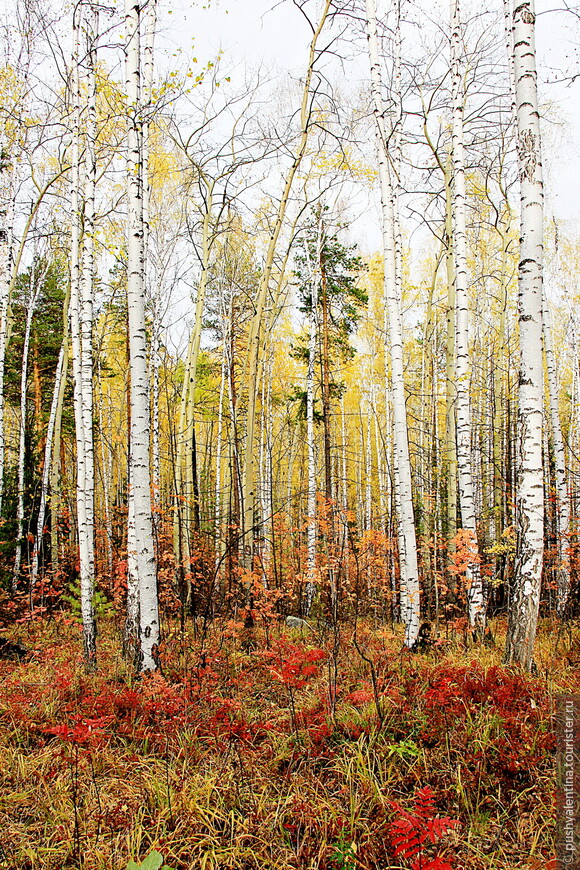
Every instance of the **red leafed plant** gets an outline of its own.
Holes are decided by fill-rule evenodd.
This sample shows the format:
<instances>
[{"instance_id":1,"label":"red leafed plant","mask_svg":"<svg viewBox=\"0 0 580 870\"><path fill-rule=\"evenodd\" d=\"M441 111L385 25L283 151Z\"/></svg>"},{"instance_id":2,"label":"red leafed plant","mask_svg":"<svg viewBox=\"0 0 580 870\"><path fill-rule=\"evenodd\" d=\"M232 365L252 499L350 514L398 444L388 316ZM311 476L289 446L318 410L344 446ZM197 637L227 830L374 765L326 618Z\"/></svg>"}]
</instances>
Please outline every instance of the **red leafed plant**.
<instances>
[{"instance_id":1,"label":"red leafed plant","mask_svg":"<svg viewBox=\"0 0 580 870\"><path fill-rule=\"evenodd\" d=\"M391 807L399 813L399 817L391 824L390 833L395 856L411 861L411 870L453 870L451 865L438 856L429 859L424 853L424 847L435 844L447 833L459 824L458 820L436 815L435 796L429 785L416 792L413 811L404 810L396 801L389 801Z\"/></svg>"},{"instance_id":2,"label":"red leafed plant","mask_svg":"<svg viewBox=\"0 0 580 870\"><path fill-rule=\"evenodd\" d=\"M305 686L309 678L318 675L318 663L327 656L326 652L321 649L308 649L286 642L280 641L275 649L265 651L260 654L272 663L267 668L273 678L289 689L296 690Z\"/></svg>"},{"instance_id":3,"label":"red leafed plant","mask_svg":"<svg viewBox=\"0 0 580 870\"><path fill-rule=\"evenodd\" d=\"M273 678L285 687L288 694L289 708L292 727L296 733L298 729L295 706L295 692L306 685L309 678L317 676L319 672L319 667L317 663L326 658L326 652L322 649L306 649L280 639L276 648L259 653L270 662L267 668Z\"/></svg>"},{"instance_id":4,"label":"red leafed plant","mask_svg":"<svg viewBox=\"0 0 580 870\"><path fill-rule=\"evenodd\" d=\"M105 728L111 721L112 717L108 716L89 719L78 717L70 727L68 723L43 729L45 733L54 735L64 741L77 746L86 745L95 745L102 742L105 736Z\"/></svg>"}]
</instances>

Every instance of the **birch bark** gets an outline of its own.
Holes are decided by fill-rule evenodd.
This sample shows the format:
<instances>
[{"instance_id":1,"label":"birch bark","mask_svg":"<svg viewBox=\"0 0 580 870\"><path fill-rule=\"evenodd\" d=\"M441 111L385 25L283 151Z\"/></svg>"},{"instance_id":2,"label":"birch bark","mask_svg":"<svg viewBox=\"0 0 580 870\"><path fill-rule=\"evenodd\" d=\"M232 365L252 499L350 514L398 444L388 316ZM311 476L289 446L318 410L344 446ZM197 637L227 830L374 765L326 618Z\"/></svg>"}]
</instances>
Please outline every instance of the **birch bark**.
<instances>
[{"instance_id":1,"label":"birch bark","mask_svg":"<svg viewBox=\"0 0 580 870\"><path fill-rule=\"evenodd\" d=\"M85 528L82 538L80 566L81 600L86 661L89 668L94 668L96 661L96 630L93 603L95 576L94 522L94 448L93 425L93 348L94 250L96 171L96 42L98 30L98 8L91 2L85 5L84 15L85 29L85 75L87 95L86 110L86 129L84 139L84 174L83 215L80 279L80 343L81 347L80 378L84 474L84 516Z\"/></svg>"},{"instance_id":2,"label":"birch bark","mask_svg":"<svg viewBox=\"0 0 580 870\"><path fill-rule=\"evenodd\" d=\"M310 280L311 296L311 302L309 314L309 337L307 375L307 406L306 411L307 435L308 476L307 517L307 579L304 612L308 616L316 591L316 543L317 535L316 496L317 492L316 481L315 424L314 413L315 389L315 367L318 333L318 292L319 272L313 268L309 252L309 244L308 239L304 246Z\"/></svg>"},{"instance_id":3,"label":"birch bark","mask_svg":"<svg viewBox=\"0 0 580 870\"><path fill-rule=\"evenodd\" d=\"M515 3L513 11L514 62L517 120L517 143L520 185L520 254L518 274L518 309L520 360L519 365L518 445L516 503L517 548L504 658L507 663L518 663L531 670L539 607L543 559L544 503L543 496L542 442L543 416L542 324L543 245L543 188L535 49L535 13L533 0Z\"/></svg>"},{"instance_id":4,"label":"birch bark","mask_svg":"<svg viewBox=\"0 0 580 870\"><path fill-rule=\"evenodd\" d=\"M126 22L125 63L128 123L127 139L127 299L129 332L130 396L131 423L130 428L130 475L129 510L132 515L133 532L129 544L138 580L139 600L139 671L153 671L158 667L159 651L159 623L156 568L151 497L150 450L149 439L150 419L145 302L146 292L144 274L145 255L144 246L142 153L141 148L142 118L141 91L141 49L140 45L141 5L134 0L126 0L125 10Z\"/></svg>"},{"instance_id":5,"label":"birch bark","mask_svg":"<svg viewBox=\"0 0 580 870\"><path fill-rule=\"evenodd\" d=\"M96 665L96 629L93 605L94 575L94 538L92 501L94 491L92 469L92 234L94 226L94 176L90 157L89 132L81 130L81 104L84 90L90 103L95 97L93 41L90 36L92 10L88 10L88 22L86 4L82 3L73 10L72 110L70 300L69 311L71 340L76 449L77 492L76 496L84 657L87 669L92 670ZM85 223L85 200L88 196L88 219ZM81 71L81 50L83 50L85 70ZM83 241L83 225L90 238ZM82 147L86 155L84 166L82 160ZM85 25L85 42L80 38ZM84 408L88 400L90 409Z\"/></svg>"},{"instance_id":6,"label":"birch bark","mask_svg":"<svg viewBox=\"0 0 580 870\"><path fill-rule=\"evenodd\" d=\"M32 321L39 293L39 288L43 278L42 270L38 270L34 261L30 271L30 277L27 312L23 346L20 397L18 468L17 478L18 482L17 515L17 535L16 550L12 582L12 591L16 593L21 569L24 528L24 493L26 416L27 408L27 396L28 362Z\"/></svg>"},{"instance_id":7,"label":"birch bark","mask_svg":"<svg viewBox=\"0 0 580 870\"><path fill-rule=\"evenodd\" d=\"M463 72L461 67L462 45L462 29L460 21L459 0L451 0L451 53L453 114L452 137L453 187L453 234L455 269L456 321L456 352L455 356L457 463L461 519L463 528L471 533L471 544L474 557L468 565L466 573L469 624L483 634L485 619L483 588L478 555L474 492L471 464L470 362L469 357L468 296L465 175L463 122L464 108Z\"/></svg>"},{"instance_id":8,"label":"birch bark","mask_svg":"<svg viewBox=\"0 0 580 870\"><path fill-rule=\"evenodd\" d=\"M4 403L4 373L8 334L8 314L10 299L13 233L15 167L14 163L10 166L7 147L1 142L0 159L8 163L0 166L0 516L2 511L5 446Z\"/></svg>"},{"instance_id":9,"label":"birch bark","mask_svg":"<svg viewBox=\"0 0 580 870\"><path fill-rule=\"evenodd\" d=\"M567 482L565 449L558 405L558 387L555 356L552 342L551 319L545 294L543 293L542 311L544 348L552 437L556 498L557 564L556 568L557 584L557 611L561 617L564 613L570 590L570 561L569 557L570 505Z\"/></svg>"},{"instance_id":10,"label":"birch bark","mask_svg":"<svg viewBox=\"0 0 580 870\"><path fill-rule=\"evenodd\" d=\"M67 355L66 350L66 344L69 336L65 332L57 363L53 393L47 429L44 454L41 493L33 551L31 561L30 578L29 583L32 609L32 595L38 578L40 553L42 548L50 482L52 472L54 436L57 420L60 395L63 381L66 376ZM51 523L56 524L56 516L52 516Z\"/></svg>"},{"instance_id":11,"label":"birch bark","mask_svg":"<svg viewBox=\"0 0 580 870\"><path fill-rule=\"evenodd\" d=\"M397 291L397 277L395 243L395 226L393 210L393 193L388 162L387 133L379 56L375 0L366 0L366 15L368 46L371 71L371 82L380 178L384 251L385 255L385 298L388 316L392 379L392 394L394 425L396 484L398 492L399 553L401 576L401 613L405 628L405 646L413 648L418 636L420 607L416 536L412 497L411 469L409 451L404 385L402 332L399 297Z\"/></svg>"}]
</instances>

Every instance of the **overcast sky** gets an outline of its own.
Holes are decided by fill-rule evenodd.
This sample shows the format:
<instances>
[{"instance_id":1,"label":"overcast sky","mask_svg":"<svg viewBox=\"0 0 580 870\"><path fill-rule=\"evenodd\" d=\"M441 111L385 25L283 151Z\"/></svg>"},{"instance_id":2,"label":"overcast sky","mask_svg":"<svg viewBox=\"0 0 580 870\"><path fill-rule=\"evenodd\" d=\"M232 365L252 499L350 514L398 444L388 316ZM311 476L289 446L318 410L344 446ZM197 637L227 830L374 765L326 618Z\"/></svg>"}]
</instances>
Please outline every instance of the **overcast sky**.
<instances>
[{"instance_id":1,"label":"overcast sky","mask_svg":"<svg viewBox=\"0 0 580 870\"><path fill-rule=\"evenodd\" d=\"M291 0L213 0L209 2L185 0L159 0L160 47L170 62L173 52L193 53L201 63L210 59L221 49L229 60L254 67L261 63L273 72L277 69L299 75L303 73L309 37L309 31L305 21ZM561 5L559 0L539 0L537 34L541 99L553 105L546 111L550 120L544 123L546 181L549 193L548 208L564 219L577 221L580 215L580 80L570 85L564 82L553 83L565 73L580 71L580 29L578 19L571 15L555 11ZM379 1L379 10L387 8L387 3Z\"/></svg>"}]
</instances>

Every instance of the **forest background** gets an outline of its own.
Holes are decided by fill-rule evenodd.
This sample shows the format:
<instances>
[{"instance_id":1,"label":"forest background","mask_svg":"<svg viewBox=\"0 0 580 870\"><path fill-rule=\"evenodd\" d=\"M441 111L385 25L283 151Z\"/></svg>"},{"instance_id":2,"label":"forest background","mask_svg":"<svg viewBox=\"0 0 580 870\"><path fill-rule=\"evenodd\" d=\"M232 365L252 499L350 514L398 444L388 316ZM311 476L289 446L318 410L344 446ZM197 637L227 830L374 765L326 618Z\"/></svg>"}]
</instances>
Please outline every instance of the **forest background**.
<instances>
[{"instance_id":1,"label":"forest background","mask_svg":"<svg viewBox=\"0 0 580 870\"><path fill-rule=\"evenodd\" d=\"M504 663L536 673L569 634L559 689L573 676L578 589L579 415L577 161L578 14L576 8L545 9L534 19L530 4L438 7L398 2L377 11L373 1L192 6L81 2L59 10L27 0L5 10L2 23L0 209L0 384L1 614L6 654L24 655L27 633L41 662L52 634L82 626L83 668L97 680L100 658L124 673L148 673L142 700L124 698L134 725L148 702L166 717L167 738L182 740L193 670L209 706L224 700L212 680L236 678L263 654L262 676L278 681L291 739L319 744L339 733L340 694L374 718L356 735L384 732L390 673L384 659L401 650L441 654L476 643L478 661L442 677L434 666L425 677L425 704L451 703L457 679L476 707L487 693L510 710L510 750L491 735L515 795L525 791L521 759L512 755L529 718L513 715L524 695L543 735L553 692L498 667L505 639ZM105 738L109 714L84 683L72 721L54 727L44 707L34 728L64 740L78 752L79 746ZM323 711L299 712L298 693L321 674L319 661L329 669ZM210 712L214 732L228 719L228 740L253 741L237 699L229 714ZM357 854L330 825L325 866L359 866ZM421 728L406 747L387 756L416 760L432 738ZM539 42L539 111L521 82L535 82L534 27ZM82 861L77 794L72 825L70 860ZM436 817L429 793L419 792L415 820ZM538 617L556 642L549 652L535 639ZM419 867L445 867L397 849L395 826L393 850ZM300 644L279 633L285 616L288 628L308 633ZM350 648L361 669L343 679ZM290 828L288 849L300 858L299 836ZM533 258L521 248L540 227ZM58 707L76 679L67 669ZM17 733L26 717L6 706ZM164 820L175 823L168 785ZM115 643L121 645L126 664L113 664ZM545 771L552 745L537 750ZM454 806L474 819L484 810ZM549 838L536 845L544 857L551 849ZM532 261L540 279L526 283Z\"/></svg>"}]
</instances>

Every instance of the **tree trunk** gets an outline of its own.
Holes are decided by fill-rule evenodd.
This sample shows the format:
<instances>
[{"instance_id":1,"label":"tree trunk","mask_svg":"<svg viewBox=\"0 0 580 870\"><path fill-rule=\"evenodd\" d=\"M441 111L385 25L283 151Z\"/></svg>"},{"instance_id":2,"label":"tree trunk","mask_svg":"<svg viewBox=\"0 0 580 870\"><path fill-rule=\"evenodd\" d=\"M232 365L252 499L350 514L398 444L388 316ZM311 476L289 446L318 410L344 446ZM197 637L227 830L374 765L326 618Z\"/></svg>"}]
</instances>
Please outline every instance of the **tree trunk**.
<instances>
[{"instance_id":1,"label":"tree trunk","mask_svg":"<svg viewBox=\"0 0 580 870\"><path fill-rule=\"evenodd\" d=\"M254 437L258 381L258 365L261 342L260 336L264 309L269 291L277 244L284 222L289 199L293 183L305 153L308 141L312 106L311 87L315 64L320 53L318 42L330 10L331 0L324 0L323 8L317 25L314 29L310 45L308 65L302 95L302 102L300 112L300 140L286 179L278 210L271 233L263 264L255 307L255 312L251 323L248 341L247 374L248 386L248 402L242 483L242 532L244 543L244 560L246 569L251 568L253 553L255 483Z\"/></svg>"},{"instance_id":2,"label":"tree trunk","mask_svg":"<svg viewBox=\"0 0 580 870\"><path fill-rule=\"evenodd\" d=\"M543 223L543 188L535 52L535 16L533 0L516 3L513 14L514 59L517 117L517 145L520 182L520 256L518 276L518 309L520 354L518 404L518 450L516 508L517 549L504 661L531 669L539 608L543 559L544 503L543 494L542 441L543 391L542 340Z\"/></svg>"},{"instance_id":3,"label":"tree trunk","mask_svg":"<svg viewBox=\"0 0 580 870\"><path fill-rule=\"evenodd\" d=\"M28 362L32 321L39 291L39 287L43 279L42 273L38 270L34 260L30 270L30 280L27 313L25 327L22 362L20 397L19 442L17 479L18 483L17 512L17 527L16 550L13 572L12 585L12 592L16 593L21 568L24 527L25 465L26 441L27 394Z\"/></svg>"},{"instance_id":4,"label":"tree trunk","mask_svg":"<svg viewBox=\"0 0 580 870\"><path fill-rule=\"evenodd\" d=\"M403 621L405 625L405 644L409 649L414 646L419 633L420 610L416 536L412 496L411 469L408 438L403 365L403 344L399 297L397 291L393 196L388 160L387 137L378 44L375 0L366 0L367 29L375 123L381 190L382 218L385 259L385 297L388 316L391 359L395 449L396 484L398 493L398 519L400 531L398 538L401 575L401 608Z\"/></svg>"},{"instance_id":5,"label":"tree trunk","mask_svg":"<svg viewBox=\"0 0 580 870\"><path fill-rule=\"evenodd\" d=\"M462 55L462 30L460 22L459 0L451 0L451 44L453 111L452 142L453 168L453 234L455 261L456 327L456 364L455 371L456 393L457 460L460 510L463 529L471 533L470 549L475 557L469 562L466 573L468 613L470 625L483 635L485 620L483 588L479 562L473 481L471 465L471 426L468 306L467 253L465 206L464 136L463 131L464 99L463 76L460 59Z\"/></svg>"},{"instance_id":6,"label":"tree trunk","mask_svg":"<svg viewBox=\"0 0 580 870\"><path fill-rule=\"evenodd\" d=\"M94 42L97 33L93 28L92 12L83 2L73 11L73 120L71 166L71 244L70 303L69 308L74 390L73 395L76 439L77 501L77 522L80 575L81 609L83 625L83 644L86 669L93 670L96 666L96 629L93 605L94 581L94 514L92 503L94 489L92 455L92 236L94 229L94 163L89 155L94 154L94 141L89 144L93 127L93 105L95 98ZM85 89L87 93L89 121L85 135L81 130L81 98ZM87 70L81 77L81 27L84 20L86 43L82 48ZM81 163L81 139L85 155L85 167ZM82 227L90 238L83 240ZM84 408L88 400L90 409ZM89 209L85 220L85 208ZM84 195L81 200L81 187Z\"/></svg>"},{"instance_id":7,"label":"tree trunk","mask_svg":"<svg viewBox=\"0 0 580 870\"><path fill-rule=\"evenodd\" d=\"M152 518L149 434L150 430L150 417L145 306L146 291L144 277L143 220L141 139L141 68L140 45L140 4L131 0L126 0L126 36L125 53L128 121L127 142L127 299L129 334L131 428L130 433L130 479L129 506L133 513L134 533L129 544L134 556L139 588L139 668L141 672L156 670L159 659L159 623L156 568Z\"/></svg>"},{"instance_id":8,"label":"tree trunk","mask_svg":"<svg viewBox=\"0 0 580 870\"><path fill-rule=\"evenodd\" d=\"M316 592L316 588L317 504L315 430L315 365L318 336L318 294L319 274L318 269L314 269L310 260L308 240L303 247L308 261L311 292L311 302L309 314L309 344L308 348L306 421L307 425L308 481L307 510L307 579L304 610L306 616L308 616Z\"/></svg>"},{"instance_id":9,"label":"tree trunk","mask_svg":"<svg viewBox=\"0 0 580 870\"><path fill-rule=\"evenodd\" d=\"M561 617L564 613L570 589L570 564L569 553L570 507L566 471L566 460L564 442L558 404L558 390L555 358L552 341L551 320L545 293L543 293L543 334L551 425L554 462L555 488L556 499L555 504L557 544L557 563L556 567L557 587L557 611Z\"/></svg>"}]
</instances>

